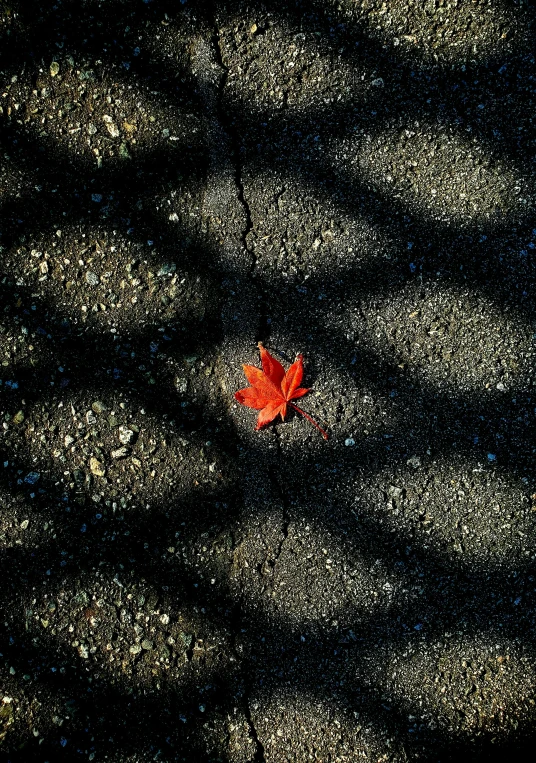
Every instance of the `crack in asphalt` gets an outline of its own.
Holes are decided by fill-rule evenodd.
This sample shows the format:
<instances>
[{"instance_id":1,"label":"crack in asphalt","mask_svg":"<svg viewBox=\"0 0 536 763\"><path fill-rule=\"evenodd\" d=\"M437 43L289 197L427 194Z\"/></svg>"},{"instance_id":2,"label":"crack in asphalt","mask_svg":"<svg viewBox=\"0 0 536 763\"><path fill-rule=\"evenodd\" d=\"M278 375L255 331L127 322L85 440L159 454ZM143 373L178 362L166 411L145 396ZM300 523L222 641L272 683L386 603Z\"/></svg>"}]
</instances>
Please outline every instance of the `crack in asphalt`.
<instances>
[{"instance_id":1,"label":"crack in asphalt","mask_svg":"<svg viewBox=\"0 0 536 763\"><path fill-rule=\"evenodd\" d=\"M269 468L268 472L275 494L279 497L282 508L282 524L281 533L282 537L273 557L273 568L275 573L275 567L282 552L283 546L288 537L290 523L288 499L277 477L276 468L273 464ZM277 454L278 459L281 455L281 448L278 434L276 432Z\"/></svg>"},{"instance_id":2,"label":"crack in asphalt","mask_svg":"<svg viewBox=\"0 0 536 763\"><path fill-rule=\"evenodd\" d=\"M209 119L210 170L214 184L214 190L207 202L207 208L214 207L218 216L225 217L228 213L226 206L232 204L230 183L234 184L236 194L235 198L242 209L244 220L239 236L242 252L237 258L241 260L244 252L249 259L249 268L244 268L255 291L259 296L259 318L255 340L260 341L268 336L267 303L266 294L256 276L257 260L253 248L249 246L248 237L254 227L249 204L245 195L242 173L240 137L224 106L224 93L228 77L228 69L224 64L220 39L221 35L216 16L216 8L212 5L210 48L201 42L194 54L196 64L199 68L199 80L201 95ZM252 689L247 657L243 653L241 642L243 619L242 609L238 604L230 613L229 624L231 635L231 649L237 662L242 688L239 692L241 710L245 719L254 751L251 763L266 763L265 751L251 714L250 698ZM237 259L236 252L232 258Z\"/></svg>"},{"instance_id":3,"label":"crack in asphalt","mask_svg":"<svg viewBox=\"0 0 536 763\"><path fill-rule=\"evenodd\" d=\"M251 711L247 694L246 696L244 706L244 714L250 730L251 736L256 748L255 754L252 763L266 763L266 760L264 747L257 733L256 727L251 715Z\"/></svg>"},{"instance_id":4,"label":"crack in asphalt","mask_svg":"<svg viewBox=\"0 0 536 763\"><path fill-rule=\"evenodd\" d=\"M244 670L244 663L247 663L247 657L244 656L242 647L240 643L240 636L243 617L242 610L239 603L232 608L230 615L229 623L231 632L230 647L237 664L242 688L235 695L247 724L250 738L255 748L254 756L251 759L251 763L266 763L265 752L262 742L258 735L254 720L251 715L250 698L252 686L251 685L250 672L246 666Z\"/></svg>"},{"instance_id":5,"label":"crack in asphalt","mask_svg":"<svg viewBox=\"0 0 536 763\"><path fill-rule=\"evenodd\" d=\"M239 134L233 121L226 112L224 105L224 93L228 78L229 70L223 59L220 30L214 14L212 39L216 61L222 72L218 89L217 110L220 123L229 137L234 161L234 179L237 191L237 197L245 216L245 225L241 234L241 242L251 261L249 275L260 297L259 304L259 315L255 341L266 341L270 334L270 322L268 314L268 303L267 294L256 274L258 259L253 248L248 241L248 237L254 228L250 206L245 194L243 178L243 165L241 159L243 149Z\"/></svg>"}]
</instances>

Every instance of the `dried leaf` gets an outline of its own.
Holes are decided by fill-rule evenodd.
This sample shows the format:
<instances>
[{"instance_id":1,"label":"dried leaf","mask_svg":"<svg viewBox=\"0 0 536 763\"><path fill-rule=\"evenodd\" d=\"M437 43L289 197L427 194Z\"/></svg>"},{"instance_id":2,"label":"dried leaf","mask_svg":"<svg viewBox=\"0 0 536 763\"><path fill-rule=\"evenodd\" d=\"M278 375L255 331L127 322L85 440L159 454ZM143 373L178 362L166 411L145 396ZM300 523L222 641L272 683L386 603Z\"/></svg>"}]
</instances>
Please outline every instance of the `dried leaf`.
<instances>
[{"instance_id":1,"label":"dried leaf","mask_svg":"<svg viewBox=\"0 0 536 763\"><path fill-rule=\"evenodd\" d=\"M303 376L303 358L300 354L286 373L280 362L269 353L259 341L262 370L250 365L243 366L246 377L251 386L240 390L235 393L236 400L246 406L260 411L258 416L256 430L271 422L279 415L284 420L289 406L309 420L322 434L324 438L328 439L327 433L305 412L291 401L305 395L310 389L300 387Z\"/></svg>"}]
</instances>

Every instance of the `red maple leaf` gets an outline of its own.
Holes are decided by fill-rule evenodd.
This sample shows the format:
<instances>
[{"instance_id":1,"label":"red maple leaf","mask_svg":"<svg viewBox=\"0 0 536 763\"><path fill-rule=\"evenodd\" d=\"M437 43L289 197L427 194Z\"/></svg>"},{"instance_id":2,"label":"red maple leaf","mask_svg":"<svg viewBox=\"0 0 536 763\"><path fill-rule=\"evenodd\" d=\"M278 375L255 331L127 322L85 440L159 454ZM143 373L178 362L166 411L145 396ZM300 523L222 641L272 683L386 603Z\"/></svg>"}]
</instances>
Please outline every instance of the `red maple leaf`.
<instances>
[{"instance_id":1,"label":"red maple leaf","mask_svg":"<svg viewBox=\"0 0 536 763\"><path fill-rule=\"evenodd\" d=\"M262 370L250 365L243 365L244 373L251 386L240 390L235 393L236 400L246 406L260 411L257 422L256 430L271 422L280 414L283 422L287 413L287 407L289 406L305 417L322 433L323 437L327 440L329 435L306 413L290 400L302 397L310 390L300 386L303 375L303 358L300 354L286 373L281 363L268 352L259 341L259 347L262 365Z\"/></svg>"}]
</instances>

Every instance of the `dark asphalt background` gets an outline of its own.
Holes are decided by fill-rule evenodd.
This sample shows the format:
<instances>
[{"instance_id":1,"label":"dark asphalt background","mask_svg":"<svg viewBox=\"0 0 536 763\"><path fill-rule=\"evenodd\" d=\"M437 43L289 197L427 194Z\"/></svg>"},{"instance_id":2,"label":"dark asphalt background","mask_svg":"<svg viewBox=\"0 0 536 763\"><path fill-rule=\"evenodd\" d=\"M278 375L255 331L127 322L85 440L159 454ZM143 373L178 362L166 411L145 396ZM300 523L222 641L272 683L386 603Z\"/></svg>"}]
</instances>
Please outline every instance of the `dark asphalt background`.
<instances>
[{"instance_id":1,"label":"dark asphalt background","mask_svg":"<svg viewBox=\"0 0 536 763\"><path fill-rule=\"evenodd\" d=\"M532 4L513 0L317 0L198 2L191 0L0 0L0 761L203 761L233 763L492 760L495 756L533 760L535 714L535 405L535 14ZM328 443L299 415L255 433L255 413L237 405L232 394L245 384L241 363L258 363L258 340L287 365L303 352L309 393L302 407L331 433Z\"/></svg>"}]
</instances>

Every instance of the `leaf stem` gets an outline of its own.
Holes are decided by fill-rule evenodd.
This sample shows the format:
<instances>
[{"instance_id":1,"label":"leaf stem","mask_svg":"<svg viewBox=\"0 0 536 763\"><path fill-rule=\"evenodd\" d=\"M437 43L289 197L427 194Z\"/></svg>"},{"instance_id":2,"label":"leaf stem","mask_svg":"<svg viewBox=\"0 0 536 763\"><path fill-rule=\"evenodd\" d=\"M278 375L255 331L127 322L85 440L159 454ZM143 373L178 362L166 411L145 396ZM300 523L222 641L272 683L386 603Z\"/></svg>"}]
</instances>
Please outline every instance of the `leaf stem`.
<instances>
[{"instance_id":1,"label":"leaf stem","mask_svg":"<svg viewBox=\"0 0 536 763\"><path fill-rule=\"evenodd\" d=\"M292 402L287 403L294 409L302 415L320 431L325 440L328 440L328 435L316 422L312 417Z\"/></svg>"}]
</instances>

